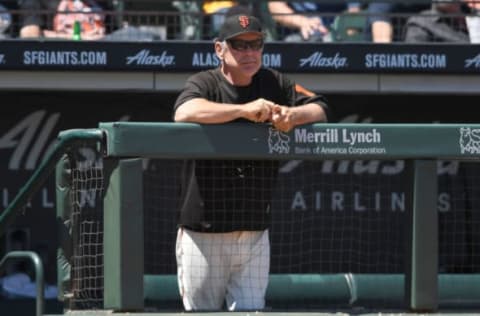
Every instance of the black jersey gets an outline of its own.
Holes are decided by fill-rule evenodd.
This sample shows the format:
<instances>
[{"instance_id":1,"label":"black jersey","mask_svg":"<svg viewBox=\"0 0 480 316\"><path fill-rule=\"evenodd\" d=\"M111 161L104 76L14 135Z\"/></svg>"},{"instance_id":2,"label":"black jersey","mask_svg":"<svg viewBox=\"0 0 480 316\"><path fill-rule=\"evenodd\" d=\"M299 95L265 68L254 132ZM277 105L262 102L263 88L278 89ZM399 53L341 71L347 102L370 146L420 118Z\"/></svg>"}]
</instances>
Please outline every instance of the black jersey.
<instances>
[{"instance_id":1,"label":"black jersey","mask_svg":"<svg viewBox=\"0 0 480 316\"><path fill-rule=\"evenodd\" d=\"M175 104L174 111L183 103L194 98L203 98L213 102L239 104L250 102L259 98L263 98L280 105L293 106L309 103L317 103L327 110L327 106L324 97L320 95L307 95L298 92L297 85L282 74L275 70L262 68L253 76L251 84L247 86L235 86L228 82L221 72L219 68L200 72L191 76L187 81L184 89L178 97Z\"/></svg>"},{"instance_id":2,"label":"black jersey","mask_svg":"<svg viewBox=\"0 0 480 316\"><path fill-rule=\"evenodd\" d=\"M223 232L253 230L263 230L269 227L272 197L278 172L278 161L270 160L191 160L185 162L182 173L182 190L179 217L179 225L196 231L209 232ZM314 102L327 109L322 95L308 96L298 93L294 83L277 71L270 69L262 69L253 77L250 85L243 87L235 86L229 83L218 68L198 73L190 77L187 81L184 89L177 99L174 110L183 103L194 98L201 98L220 103L242 104L261 98L269 100L281 105L294 106Z\"/></svg>"}]
</instances>

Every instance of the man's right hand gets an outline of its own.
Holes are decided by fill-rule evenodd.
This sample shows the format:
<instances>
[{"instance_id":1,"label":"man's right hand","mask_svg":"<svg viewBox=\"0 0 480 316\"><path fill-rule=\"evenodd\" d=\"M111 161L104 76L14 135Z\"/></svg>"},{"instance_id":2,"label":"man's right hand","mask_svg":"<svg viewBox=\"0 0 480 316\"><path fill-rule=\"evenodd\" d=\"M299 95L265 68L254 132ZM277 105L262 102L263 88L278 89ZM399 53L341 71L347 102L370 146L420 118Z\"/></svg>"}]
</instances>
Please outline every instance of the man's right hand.
<instances>
[{"instance_id":1,"label":"man's right hand","mask_svg":"<svg viewBox=\"0 0 480 316\"><path fill-rule=\"evenodd\" d=\"M259 99L249 102L244 105L245 114L245 118L251 121L256 123L268 121L270 119L272 110L274 103L263 98L259 98Z\"/></svg>"}]
</instances>

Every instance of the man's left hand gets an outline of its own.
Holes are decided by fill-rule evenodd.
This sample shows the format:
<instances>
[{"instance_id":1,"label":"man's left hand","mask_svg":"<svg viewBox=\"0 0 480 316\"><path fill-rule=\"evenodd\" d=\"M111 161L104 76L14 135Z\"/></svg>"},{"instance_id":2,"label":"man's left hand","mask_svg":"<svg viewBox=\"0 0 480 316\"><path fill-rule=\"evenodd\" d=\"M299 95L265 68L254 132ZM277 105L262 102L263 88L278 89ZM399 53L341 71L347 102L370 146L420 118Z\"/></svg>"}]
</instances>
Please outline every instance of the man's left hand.
<instances>
[{"instance_id":1,"label":"man's left hand","mask_svg":"<svg viewBox=\"0 0 480 316\"><path fill-rule=\"evenodd\" d=\"M274 127L279 130L283 132L287 132L291 130L291 129L295 127L294 122L294 116L293 112L289 107L277 105L274 105L272 109L271 121Z\"/></svg>"}]
</instances>

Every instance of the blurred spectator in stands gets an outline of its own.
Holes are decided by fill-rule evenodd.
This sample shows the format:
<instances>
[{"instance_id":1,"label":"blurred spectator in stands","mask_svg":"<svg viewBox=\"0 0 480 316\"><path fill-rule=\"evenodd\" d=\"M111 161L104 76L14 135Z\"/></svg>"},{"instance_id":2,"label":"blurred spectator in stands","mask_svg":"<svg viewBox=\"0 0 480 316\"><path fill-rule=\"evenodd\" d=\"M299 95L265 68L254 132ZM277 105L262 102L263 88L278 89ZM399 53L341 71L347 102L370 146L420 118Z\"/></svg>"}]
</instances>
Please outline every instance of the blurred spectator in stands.
<instances>
[{"instance_id":1,"label":"blurred spectator in stands","mask_svg":"<svg viewBox=\"0 0 480 316\"><path fill-rule=\"evenodd\" d=\"M52 25L53 24L50 12L48 15L44 13L40 13L40 11L44 11L53 12L58 8L59 1L51 0L19 0L19 9L23 11L20 17L20 24L19 37L24 38L34 38L43 37L43 30L46 28L47 24Z\"/></svg>"},{"instance_id":2,"label":"blurred spectator in stands","mask_svg":"<svg viewBox=\"0 0 480 316\"><path fill-rule=\"evenodd\" d=\"M114 7L117 13L117 29L107 35L104 39L111 40L134 41L149 41L173 39L177 38L179 31L179 24L178 9L169 1L137 0L124 0L120 1L114 1L118 4Z\"/></svg>"},{"instance_id":3,"label":"blurred spectator in stands","mask_svg":"<svg viewBox=\"0 0 480 316\"><path fill-rule=\"evenodd\" d=\"M466 16L467 27L469 34L470 42L476 44L480 43L480 0L463 0L467 6L470 10L470 14Z\"/></svg>"},{"instance_id":4,"label":"blurred spectator in stands","mask_svg":"<svg viewBox=\"0 0 480 316\"><path fill-rule=\"evenodd\" d=\"M432 3L431 8L409 18L408 19L405 28L405 41L411 43L434 42L460 42L467 43L470 41L466 25L465 15L462 9L462 3L458 1L445 1Z\"/></svg>"},{"instance_id":5,"label":"blurred spectator in stands","mask_svg":"<svg viewBox=\"0 0 480 316\"><path fill-rule=\"evenodd\" d=\"M179 12L180 28L178 38L184 40L197 40L202 37L203 23L201 16L201 1L173 1L172 4Z\"/></svg>"},{"instance_id":6,"label":"blurred spectator in stands","mask_svg":"<svg viewBox=\"0 0 480 316\"><path fill-rule=\"evenodd\" d=\"M220 27L223 23L225 19L225 16L229 9L237 5L237 1L203 1L202 8L202 12L210 17L210 25L213 32L217 33Z\"/></svg>"},{"instance_id":7,"label":"blurred spectator in stands","mask_svg":"<svg viewBox=\"0 0 480 316\"><path fill-rule=\"evenodd\" d=\"M10 30L12 26L12 16L10 12L8 11L13 8L6 2L8 1L0 1L0 39L10 38Z\"/></svg>"},{"instance_id":8,"label":"blurred spectator in stands","mask_svg":"<svg viewBox=\"0 0 480 316\"><path fill-rule=\"evenodd\" d=\"M389 43L393 41L399 41L403 40L402 31L408 17L403 15L407 13L415 14L422 11L430 8L430 4L413 4L415 3L404 4L399 1L393 1L391 2L370 2L367 8L367 13L369 17L368 22L371 38L366 38L376 43Z\"/></svg>"},{"instance_id":9,"label":"blurred spectator in stands","mask_svg":"<svg viewBox=\"0 0 480 316\"><path fill-rule=\"evenodd\" d=\"M105 34L105 26L103 10L97 2L93 0L19 0L19 9L25 12L21 18L20 38L36 38L40 37L49 38L58 38L73 39L74 25L78 20L81 27L81 38L87 40L93 40L102 38Z\"/></svg>"},{"instance_id":10,"label":"blurred spectator in stands","mask_svg":"<svg viewBox=\"0 0 480 316\"><path fill-rule=\"evenodd\" d=\"M331 41L331 36L330 29L336 17L330 13L340 13L346 11L350 13L359 12L361 8L359 3L355 2L342 3L340 2L336 3L330 2L326 3L322 2L296 1L292 2L280 1L272 1L268 3L268 9L274 20L278 23L281 29L277 33L286 35L282 40L289 41L320 41L327 42Z\"/></svg>"},{"instance_id":11,"label":"blurred spectator in stands","mask_svg":"<svg viewBox=\"0 0 480 316\"><path fill-rule=\"evenodd\" d=\"M477 15L480 11L480 1L478 0L462 0L472 11L472 13L477 13Z\"/></svg>"}]
</instances>

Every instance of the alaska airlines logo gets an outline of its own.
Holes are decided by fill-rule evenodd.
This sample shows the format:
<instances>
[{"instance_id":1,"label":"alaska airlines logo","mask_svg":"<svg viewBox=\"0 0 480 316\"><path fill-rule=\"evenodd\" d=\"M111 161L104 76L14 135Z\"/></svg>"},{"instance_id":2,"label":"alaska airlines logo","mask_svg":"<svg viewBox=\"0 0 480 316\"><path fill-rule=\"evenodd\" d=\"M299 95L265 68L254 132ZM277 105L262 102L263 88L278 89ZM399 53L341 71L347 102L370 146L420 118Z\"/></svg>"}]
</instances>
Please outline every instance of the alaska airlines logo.
<instances>
[{"instance_id":1,"label":"alaska airlines logo","mask_svg":"<svg viewBox=\"0 0 480 316\"><path fill-rule=\"evenodd\" d=\"M338 52L333 56L324 56L322 52L316 52L308 57L300 59L300 67L323 68L333 68L337 69L340 68L344 68L348 66L347 58L341 56Z\"/></svg>"},{"instance_id":2,"label":"alaska airlines logo","mask_svg":"<svg viewBox=\"0 0 480 316\"><path fill-rule=\"evenodd\" d=\"M461 128L460 131L460 140L459 140L461 151L462 154L466 153L475 154L480 154L480 129L473 129L468 127L466 128Z\"/></svg>"},{"instance_id":3,"label":"alaska airlines logo","mask_svg":"<svg viewBox=\"0 0 480 316\"><path fill-rule=\"evenodd\" d=\"M469 68L471 67L476 68L480 68L480 54L478 54L478 55L470 59L466 59L465 62L465 68Z\"/></svg>"},{"instance_id":4,"label":"alaska airlines logo","mask_svg":"<svg viewBox=\"0 0 480 316\"><path fill-rule=\"evenodd\" d=\"M163 51L161 55L153 55L150 50L144 49L133 56L128 56L126 64L129 65L133 64L138 65L156 65L164 67L171 66L175 64L175 55L167 55L167 51Z\"/></svg>"},{"instance_id":5,"label":"alaska airlines logo","mask_svg":"<svg viewBox=\"0 0 480 316\"><path fill-rule=\"evenodd\" d=\"M289 144L290 140L290 137L284 133L274 128L269 128L269 135L268 139L269 153L287 154L290 152L290 148Z\"/></svg>"}]
</instances>

